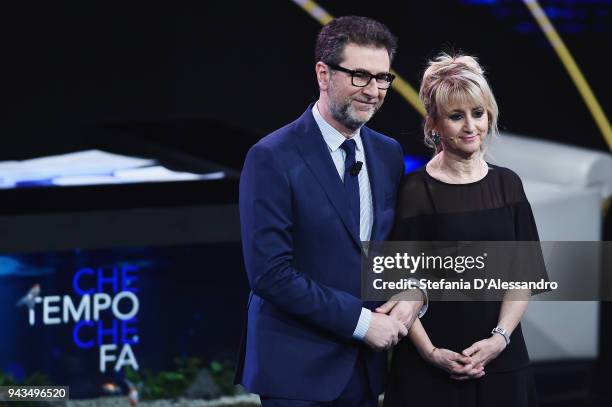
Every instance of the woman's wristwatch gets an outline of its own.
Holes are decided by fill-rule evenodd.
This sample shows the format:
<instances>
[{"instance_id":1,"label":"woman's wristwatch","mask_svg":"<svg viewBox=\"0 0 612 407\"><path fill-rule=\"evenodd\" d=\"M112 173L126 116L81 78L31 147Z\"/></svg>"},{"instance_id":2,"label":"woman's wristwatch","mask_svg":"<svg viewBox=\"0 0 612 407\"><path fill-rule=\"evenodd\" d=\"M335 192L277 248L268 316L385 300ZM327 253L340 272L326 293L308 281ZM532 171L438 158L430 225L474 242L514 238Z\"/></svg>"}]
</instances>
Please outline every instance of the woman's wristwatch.
<instances>
[{"instance_id":1,"label":"woman's wristwatch","mask_svg":"<svg viewBox=\"0 0 612 407\"><path fill-rule=\"evenodd\" d=\"M507 347L510 343L510 338L508 334L506 329L500 326L496 326L491 332L492 335L496 334L496 333L501 335L504 339L506 343L506 345Z\"/></svg>"}]
</instances>

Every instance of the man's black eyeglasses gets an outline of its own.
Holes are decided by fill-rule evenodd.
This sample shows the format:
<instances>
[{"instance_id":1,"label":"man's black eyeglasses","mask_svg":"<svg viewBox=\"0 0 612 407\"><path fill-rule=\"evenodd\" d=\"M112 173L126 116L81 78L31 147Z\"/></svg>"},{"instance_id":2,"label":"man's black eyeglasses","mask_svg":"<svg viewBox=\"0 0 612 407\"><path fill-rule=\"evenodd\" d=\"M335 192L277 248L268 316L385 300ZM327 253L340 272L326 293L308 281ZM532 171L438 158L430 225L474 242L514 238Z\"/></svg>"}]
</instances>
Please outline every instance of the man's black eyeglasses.
<instances>
[{"instance_id":1,"label":"man's black eyeglasses","mask_svg":"<svg viewBox=\"0 0 612 407\"><path fill-rule=\"evenodd\" d=\"M364 87L368 86L372 79L375 79L376 84L379 89L384 90L388 89L395 78L395 75L388 73L382 73L374 75L364 70L353 70L345 68L335 64L330 63L326 63L331 69L347 73L351 75L352 85L359 87Z\"/></svg>"}]
</instances>

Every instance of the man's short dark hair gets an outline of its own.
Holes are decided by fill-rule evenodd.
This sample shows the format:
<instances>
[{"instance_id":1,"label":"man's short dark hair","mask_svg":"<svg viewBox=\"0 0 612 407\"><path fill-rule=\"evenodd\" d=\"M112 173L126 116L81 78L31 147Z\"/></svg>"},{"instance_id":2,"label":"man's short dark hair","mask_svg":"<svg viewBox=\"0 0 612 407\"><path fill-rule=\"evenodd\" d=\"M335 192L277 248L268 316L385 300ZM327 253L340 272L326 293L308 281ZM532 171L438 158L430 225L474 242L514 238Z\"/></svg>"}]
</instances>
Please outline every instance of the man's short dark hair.
<instances>
[{"instance_id":1,"label":"man's short dark hair","mask_svg":"<svg viewBox=\"0 0 612 407\"><path fill-rule=\"evenodd\" d=\"M344 49L347 43L352 43L362 46L370 46L378 48L385 48L388 52L390 61L392 61L397 48L397 39L384 24L370 18L358 16L345 16L336 18L322 28L317 38L315 50L315 58L317 62L320 61L333 64L338 64L342 63Z\"/></svg>"}]
</instances>

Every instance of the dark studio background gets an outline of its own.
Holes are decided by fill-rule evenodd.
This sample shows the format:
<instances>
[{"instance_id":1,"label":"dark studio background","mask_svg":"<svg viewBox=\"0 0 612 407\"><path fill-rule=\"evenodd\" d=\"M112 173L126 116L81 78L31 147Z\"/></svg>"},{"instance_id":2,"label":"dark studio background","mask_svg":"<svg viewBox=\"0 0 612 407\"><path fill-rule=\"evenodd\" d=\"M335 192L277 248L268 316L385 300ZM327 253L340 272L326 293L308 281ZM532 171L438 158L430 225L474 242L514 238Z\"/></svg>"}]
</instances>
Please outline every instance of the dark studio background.
<instances>
[{"instance_id":1,"label":"dark studio background","mask_svg":"<svg viewBox=\"0 0 612 407\"><path fill-rule=\"evenodd\" d=\"M314 42L321 25L290 0L162 3L157 4L63 3L23 3L3 8L3 94L5 103L0 160L16 160L93 148L158 158L179 168L202 170L222 168L237 176L248 148L264 135L297 118L318 95L314 74ZM480 57L500 107L500 130L602 151L610 151L563 65L521 1L323 1L317 3L333 15L364 15L383 21L399 38L399 50L392 67L417 90L427 60L441 50L460 50ZM138 192L125 186L97 190L68 188L59 194L47 191L1 191L0 214L59 212L71 213L88 210L149 208L166 206L177 213L186 206L236 203L236 179L207 189L190 182L163 186L139 187ZM611 43L612 1L540 1L557 18L552 20L609 118L612 99L609 82ZM426 156L430 154L422 144L421 117L398 93L390 90L383 108L368 125L399 140L408 154ZM130 234L133 246L211 243L215 238L194 233L152 242L155 226ZM611 315L610 304L603 303L600 366L612 361L609 347ZM69 250L70 243L51 245L54 235L41 233L46 249ZM231 238L223 238L236 253L238 229L234 218ZM240 329L242 304L237 304L237 318L229 332ZM593 377L592 382L603 388L608 375ZM231 270L235 278L246 284L243 270ZM102 246L89 239L91 249L108 248L108 238ZM605 239L610 240L611 220L608 214ZM36 251L30 239L26 252ZM196 281L205 281L201 273Z\"/></svg>"},{"instance_id":2,"label":"dark studio background","mask_svg":"<svg viewBox=\"0 0 612 407\"><path fill-rule=\"evenodd\" d=\"M243 150L231 149L230 137L249 145L260 137L295 118L318 95L314 75L313 46L320 24L289 0L257 2L204 2L197 4L180 2L140 5L116 5L97 3L77 6L58 3L17 6L4 13L8 28L3 66L8 67L3 88L8 107L3 125L4 143L0 159L15 159L88 147L102 142L93 128L117 124L180 123L185 128L199 128L192 134L197 150L223 150L223 156L208 157L221 162L226 154L232 164L241 163ZM517 1L482 2L452 1L402 2L322 2L321 6L334 16L354 14L371 16L385 22L400 39L400 48L393 66L416 90L426 61L440 50L461 50L479 56L487 70L500 107L501 129L534 137L555 140L606 151L606 144L563 66L523 4ZM606 112L610 112L609 59L611 48L609 24L610 1L544 1L564 10L577 10L573 20L553 20ZM370 126L398 138L408 152L427 153L421 146L421 116L397 93L390 91L385 105L372 121ZM182 146L172 140L185 134L170 131L161 141ZM204 121L219 123L209 131ZM510 15L503 17L496 15L500 8ZM215 147L227 141L226 148Z\"/></svg>"}]
</instances>

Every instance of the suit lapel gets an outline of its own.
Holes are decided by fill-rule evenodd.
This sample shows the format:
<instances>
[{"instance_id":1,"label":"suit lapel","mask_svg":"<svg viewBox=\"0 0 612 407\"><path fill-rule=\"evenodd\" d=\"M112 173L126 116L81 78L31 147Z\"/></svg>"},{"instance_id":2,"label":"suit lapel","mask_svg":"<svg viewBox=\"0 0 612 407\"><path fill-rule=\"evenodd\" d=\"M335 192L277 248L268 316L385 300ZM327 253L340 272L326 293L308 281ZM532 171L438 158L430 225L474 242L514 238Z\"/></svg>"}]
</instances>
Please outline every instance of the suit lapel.
<instances>
[{"instance_id":1,"label":"suit lapel","mask_svg":"<svg viewBox=\"0 0 612 407\"><path fill-rule=\"evenodd\" d=\"M344 193L344 187L332 159L318 126L311 113L312 105L310 105L306 111L297 122L297 127L298 137L296 137L296 144L300 153L306 164L310 169L324 190L332 205L334 207L354 242L361 248L358 226L350 215L348 200Z\"/></svg>"},{"instance_id":2,"label":"suit lapel","mask_svg":"<svg viewBox=\"0 0 612 407\"><path fill-rule=\"evenodd\" d=\"M373 209L373 222L370 240L374 241L378 240L379 235L377 227L380 219L380 214L384 198L383 182L384 182L382 169L379 165L384 162L384 159L376 148L371 130L364 126L361 131L361 137L364 147L370 185L372 195Z\"/></svg>"}]
</instances>

